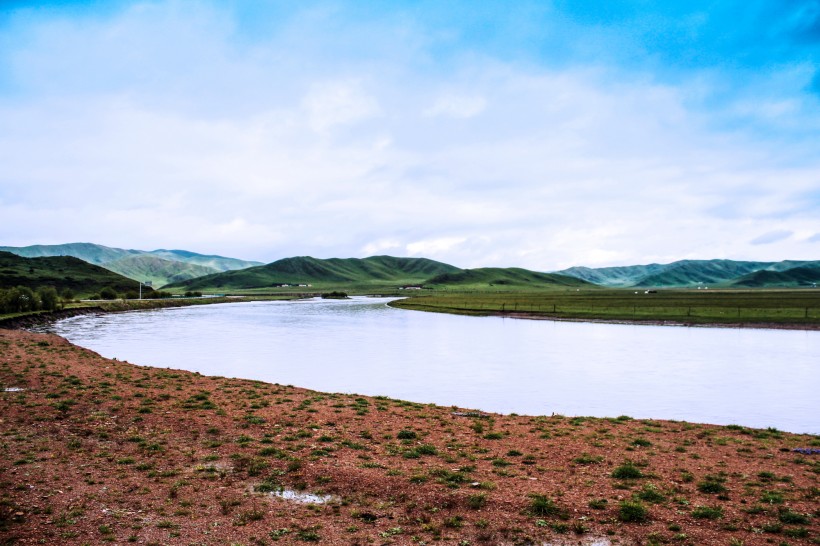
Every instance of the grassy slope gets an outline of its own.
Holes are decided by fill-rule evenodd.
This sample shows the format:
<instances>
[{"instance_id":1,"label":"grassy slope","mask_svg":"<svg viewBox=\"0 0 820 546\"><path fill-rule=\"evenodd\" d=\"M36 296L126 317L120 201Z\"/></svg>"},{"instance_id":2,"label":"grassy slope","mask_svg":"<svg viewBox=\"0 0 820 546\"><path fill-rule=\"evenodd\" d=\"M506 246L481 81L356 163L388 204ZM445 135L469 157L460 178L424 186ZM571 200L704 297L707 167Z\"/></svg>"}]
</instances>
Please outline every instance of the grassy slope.
<instances>
[{"instance_id":1,"label":"grassy slope","mask_svg":"<svg viewBox=\"0 0 820 546\"><path fill-rule=\"evenodd\" d=\"M492 287L499 290L526 289L576 287L593 287L590 283L570 276L535 272L519 268L477 268L439 275L429 280L424 284L436 289L476 289Z\"/></svg>"},{"instance_id":2,"label":"grassy slope","mask_svg":"<svg viewBox=\"0 0 820 546\"><path fill-rule=\"evenodd\" d=\"M137 255L122 258L105 264L105 268L132 279L138 279L144 281L152 281L155 288L161 287L170 283L183 281L219 272L214 268L168 260L150 255Z\"/></svg>"},{"instance_id":3,"label":"grassy slope","mask_svg":"<svg viewBox=\"0 0 820 546\"><path fill-rule=\"evenodd\" d=\"M723 283L748 273L769 267L772 263L760 262L745 262L729 260L685 260L676 263L662 271L643 278L635 285L649 287L674 287L697 286L698 284L711 285Z\"/></svg>"},{"instance_id":4,"label":"grassy slope","mask_svg":"<svg viewBox=\"0 0 820 546\"><path fill-rule=\"evenodd\" d=\"M310 257L298 257L282 259L267 265L212 275L167 286L171 288L186 290L204 290L249 289L270 287L276 284L311 284L317 287L330 286L344 288L348 285L362 285L383 286L418 283L441 273L460 271L453 266L422 258L398 258L386 256L377 256L361 259L354 258L342 259L318 259Z\"/></svg>"},{"instance_id":5,"label":"grassy slope","mask_svg":"<svg viewBox=\"0 0 820 546\"><path fill-rule=\"evenodd\" d=\"M168 260L182 262L187 264L196 265L213 269L217 271L229 271L264 265L260 262L243 260L215 255L205 255L183 250L171 250L159 249L146 253L156 257Z\"/></svg>"},{"instance_id":6,"label":"grassy slope","mask_svg":"<svg viewBox=\"0 0 820 546\"><path fill-rule=\"evenodd\" d=\"M576 319L642 321L652 322L667 321L697 324L724 323L772 323L816 326L820 324L820 290L702 290L661 290L653 294L646 294L644 290L605 289L571 290L528 292L520 291L500 292L487 290L468 293L437 292L430 294L420 294L391 304L401 308L462 314L486 315L502 313L530 314L534 316Z\"/></svg>"},{"instance_id":7,"label":"grassy slope","mask_svg":"<svg viewBox=\"0 0 820 546\"><path fill-rule=\"evenodd\" d=\"M71 243L56 245L35 245L24 247L0 247L0 251L10 252L17 255L30 258L39 257L64 256L73 256L89 263L99 265L126 257L139 255L142 251L113 248L91 243Z\"/></svg>"},{"instance_id":8,"label":"grassy slope","mask_svg":"<svg viewBox=\"0 0 820 546\"><path fill-rule=\"evenodd\" d=\"M782 271L759 271L748 274L734 280L731 285L735 287L757 288L764 287L779 287L790 288L805 287L820 283L820 265L806 265Z\"/></svg>"},{"instance_id":9,"label":"grassy slope","mask_svg":"<svg viewBox=\"0 0 820 546\"><path fill-rule=\"evenodd\" d=\"M648 265L642 265L615 267L593 268L579 266L556 272L559 274L575 277L599 285L613 287L624 287L633 286L643 278L662 271L667 265L655 264Z\"/></svg>"},{"instance_id":10,"label":"grassy slope","mask_svg":"<svg viewBox=\"0 0 820 546\"><path fill-rule=\"evenodd\" d=\"M0 252L0 287L7 288L20 285L35 289L41 286L54 286L59 292L68 287L74 291L76 296L83 297L99 292L103 287L110 287L120 292L139 289L136 282L99 266L91 264L77 258L69 256L26 258L7 252Z\"/></svg>"},{"instance_id":11,"label":"grassy slope","mask_svg":"<svg viewBox=\"0 0 820 546\"><path fill-rule=\"evenodd\" d=\"M0 247L0 251L5 251L26 257L73 256L90 263L99 265L133 279L142 280L151 280L161 285L212 273L245 268L260 265L260 263L213 255L205 255L183 250L169 250L161 249L150 251L114 248L91 243L71 243L56 245L34 245L26 247ZM164 260L168 263L151 265L150 258Z\"/></svg>"},{"instance_id":12,"label":"grassy slope","mask_svg":"<svg viewBox=\"0 0 820 546\"><path fill-rule=\"evenodd\" d=\"M809 262L789 260L778 262L754 262L727 260L684 260L666 264L656 264L618 267L598 268L575 267L557 272L579 278L607 287L628 287L632 286L651 287L681 287L696 286L700 283L707 285L729 285L734 280L754 272L764 270L781 271L814 263ZM760 287L768 286L764 284Z\"/></svg>"}]
</instances>

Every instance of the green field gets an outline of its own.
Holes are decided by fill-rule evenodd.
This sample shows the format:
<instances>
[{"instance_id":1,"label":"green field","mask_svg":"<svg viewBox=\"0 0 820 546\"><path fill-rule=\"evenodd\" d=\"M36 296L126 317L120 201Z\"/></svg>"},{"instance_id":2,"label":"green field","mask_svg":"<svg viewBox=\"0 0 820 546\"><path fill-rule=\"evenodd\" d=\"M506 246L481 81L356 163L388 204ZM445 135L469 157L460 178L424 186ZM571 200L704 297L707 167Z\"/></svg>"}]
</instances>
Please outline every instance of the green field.
<instances>
[{"instance_id":1,"label":"green field","mask_svg":"<svg viewBox=\"0 0 820 546\"><path fill-rule=\"evenodd\" d=\"M390 304L397 308L461 314L484 315L521 313L556 318L617 320L654 322L667 321L697 324L716 323L749 323L820 324L820 290L813 289L797 290L661 290L648 294L643 290L581 289L575 290L528 292L451 292L422 293Z\"/></svg>"}]
</instances>

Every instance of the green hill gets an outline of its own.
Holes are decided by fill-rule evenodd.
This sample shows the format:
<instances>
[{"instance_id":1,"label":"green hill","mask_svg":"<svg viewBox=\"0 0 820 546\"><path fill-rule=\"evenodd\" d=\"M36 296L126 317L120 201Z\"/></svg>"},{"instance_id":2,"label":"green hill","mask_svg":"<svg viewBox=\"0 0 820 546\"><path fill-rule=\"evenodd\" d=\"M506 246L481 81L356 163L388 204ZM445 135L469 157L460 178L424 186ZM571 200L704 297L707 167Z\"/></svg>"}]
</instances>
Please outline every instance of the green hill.
<instances>
[{"instance_id":1,"label":"green hill","mask_svg":"<svg viewBox=\"0 0 820 546\"><path fill-rule=\"evenodd\" d=\"M457 267L423 258L399 258L387 256L376 256L362 259L354 258L317 259L310 257L299 257L287 258L262 266L210 275L167 286L171 288L190 290L213 290L266 288L284 284L308 284L322 286L341 286L347 284L394 285L421 283L430 278L440 274L460 271Z\"/></svg>"},{"instance_id":2,"label":"green hill","mask_svg":"<svg viewBox=\"0 0 820 546\"><path fill-rule=\"evenodd\" d=\"M811 287L820 284L820 264L815 263L814 265L805 265L781 271L763 270L750 273L732 281L729 286L739 288L786 288Z\"/></svg>"},{"instance_id":3,"label":"green hill","mask_svg":"<svg viewBox=\"0 0 820 546\"><path fill-rule=\"evenodd\" d=\"M218 272L214 268L188 263L163 259L152 255L145 254L121 258L104 264L104 268L130 278L145 281L151 281L155 287L161 287L170 283L183 281Z\"/></svg>"},{"instance_id":4,"label":"green hill","mask_svg":"<svg viewBox=\"0 0 820 546\"><path fill-rule=\"evenodd\" d=\"M24 257L32 258L37 257L66 256L73 256L89 263L99 265L126 257L140 254L142 251L113 248L91 243L69 243L56 245L35 245L23 247L16 247L0 246L0 251L9 252Z\"/></svg>"},{"instance_id":5,"label":"green hill","mask_svg":"<svg viewBox=\"0 0 820 546\"><path fill-rule=\"evenodd\" d=\"M167 260L180 262L209 268L218 271L228 271L263 265L261 262L243 260L215 255L205 255L183 250L173 250L157 249L146 253L153 256Z\"/></svg>"},{"instance_id":6,"label":"green hill","mask_svg":"<svg viewBox=\"0 0 820 546\"><path fill-rule=\"evenodd\" d=\"M556 273L572 276L607 287L692 287L700 285L731 285L734 281L757 271L785 271L814 262L788 260L779 262L764 262L721 260L682 260L667 264L657 264L601 268L573 267Z\"/></svg>"},{"instance_id":7,"label":"green hill","mask_svg":"<svg viewBox=\"0 0 820 546\"><path fill-rule=\"evenodd\" d=\"M10 252L25 257L72 256L93 264L99 265L129 278L142 281L151 281L158 287L170 283L188 279L198 276L261 265L261 263L213 255L205 255L183 250L169 250L161 249L149 251L116 248L90 243L70 243L57 245L35 245L24 247L0 247L0 251Z\"/></svg>"},{"instance_id":8,"label":"green hill","mask_svg":"<svg viewBox=\"0 0 820 546\"><path fill-rule=\"evenodd\" d=\"M642 265L615 267L593 268L578 266L556 272L558 274L565 275L581 279L599 285L613 287L631 287L647 276L655 274L663 270L666 266L659 264L650 264L648 265Z\"/></svg>"},{"instance_id":9,"label":"green hill","mask_svg":"<svg viewBox=\"0 0 820 546\"><path fill-rule=\"evenodd\" d=\"M442 274L425 281L424 285L434 288L450 287L484 289L488 287L495 287L499 289L511 288L520 289L560 288L567 287L575 288L586 287L595 287L591 283L574 277L552 273L541 273L519 268L477 268Z\"/></svg>"},{"instance_id":10,"label":"green hill","mask_svg":"<svg viewBox=\"0 0 820 546\"><path fill-rule=\"evenodd\" d=\"M680 287L717 284L724 283L754 271L760 270L773 265L772 263L735 261L731 260L683 260L670 265L660 272L646 276L636 283L636 286L649 287Z\"/></svg>"},{"instance_id":11,"label":"green hill","mask_svg":"<svg viewBox=\"0 0 820 546\"><path fill-rule=\"evenodd\" d=\"M138 283L101 267L71 256L24 258L8 252L0 252L0 288L9 288L17 286L24 286L34 289L46 286L52 286L60 292L67 288L71 289L77 297L85 297L99 292L106 287L111 287L119 293L138 290Z\"/></svg>"}]
</instances>

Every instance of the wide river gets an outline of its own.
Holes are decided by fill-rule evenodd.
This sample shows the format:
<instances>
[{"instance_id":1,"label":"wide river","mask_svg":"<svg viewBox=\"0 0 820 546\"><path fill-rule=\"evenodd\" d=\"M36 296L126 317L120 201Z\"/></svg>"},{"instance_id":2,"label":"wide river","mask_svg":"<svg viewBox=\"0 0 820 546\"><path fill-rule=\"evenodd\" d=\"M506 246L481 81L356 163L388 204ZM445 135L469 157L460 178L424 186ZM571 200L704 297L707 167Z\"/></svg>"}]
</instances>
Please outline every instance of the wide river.
<instances>
[{"instance_id":1,"label":"wide river","mask_svg":"<svg viewBox=\"0 0 820 546\"><path fill-rule=\"evenodd\" d=\"M321 391L366 394L487 411L536 415L629 416L775 428L786 431L820 433L820 332L714 328L697 328L580 323L458 316L392 309L385 304L389 299L357 298L343 301L245 302L71 318L53 325L49 330L105 356L143 365L184 369L206 374L253 379L305 387Z\"/></svg>"}]
</instances>

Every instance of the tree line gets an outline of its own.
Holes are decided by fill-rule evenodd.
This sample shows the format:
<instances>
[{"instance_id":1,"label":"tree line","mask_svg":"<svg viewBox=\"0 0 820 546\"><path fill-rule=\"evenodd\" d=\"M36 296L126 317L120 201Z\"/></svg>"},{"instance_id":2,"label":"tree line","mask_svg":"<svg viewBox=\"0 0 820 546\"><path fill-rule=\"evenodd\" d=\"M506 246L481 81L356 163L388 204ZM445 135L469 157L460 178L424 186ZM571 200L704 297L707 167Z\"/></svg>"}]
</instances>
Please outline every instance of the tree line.
<instances>
[{"instance_id":1,"label":"tree line","mask_svg":"<svg viewBox=\"0 0 820 546\"><path fill-rule=\"evenodd\" d=\"M53 287L49 286L34 289L24 286L17 286L9 288L0 288L0 314L9 314L39 311L55 311L63 308L65 304L75 301L75 294L70 288L66 288L59 292ZM97 293L90 295L88 299L95 300L137 299L140 294L136 291L129 291L121 294L111 287L104 287ZM147 290L142 293L142 299L159 299L173 297L170 292L155 290ZM201 296L201 292L187 292L185 296Z\"/></svg>"},{"instance_id":2,"label":"tree line","mask_svg":"<svg viewBox=\"0 0 820 546\"><path fill-rule=\"evenodd\" d=\"M62 295L58 294L57 290L52 287L41 287L35 290L24 286L18 286L12 288L4 289L0 289L0 313L4 314L28 312L33 311L53 311L61 309L65 300L73 300L73 293L68 289L64 290Z\"/></svg>"}]
</instances>

